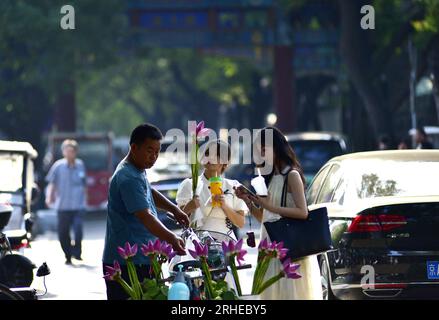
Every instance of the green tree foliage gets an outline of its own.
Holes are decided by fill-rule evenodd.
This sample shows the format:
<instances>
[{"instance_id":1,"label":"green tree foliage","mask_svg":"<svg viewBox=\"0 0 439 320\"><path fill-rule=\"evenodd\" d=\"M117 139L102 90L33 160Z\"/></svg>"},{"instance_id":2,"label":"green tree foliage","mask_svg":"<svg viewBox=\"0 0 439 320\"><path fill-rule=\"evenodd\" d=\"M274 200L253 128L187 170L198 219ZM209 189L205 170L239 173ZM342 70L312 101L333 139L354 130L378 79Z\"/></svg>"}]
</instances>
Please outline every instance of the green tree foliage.
<instances>
[{"instance_id":1,"label":"green tree foliage","mask_svg":"<svg viewBox=\"0 0 439 320\"><path fill-rule=\"evenodd\" d=\"M434 22L437 16L437 1L423 0L413 0L409 1L397 0L374 0L373 4L376 14L376 30L363 30L359 28L360 10L362 6L370 3L360 0L338 0L341 14L341 27L342 33L341 44L343 61L346 65L349 78L362 101L372 128L375 139L382 134L386 134L392 137L403 133L397 130L401 128L408 129L409 121L408 105L410 68L407 48L409 39L415 39L418 50L418 79L426 74L429 67L428 63L432 48L437 39L437 32L434 32ZM419 29L416 25L428 26L431 31L429 35L420 41Z\"/></svg>"},{"instance_id":2,"label":"green tree foliage","mask_svg":"<svg viewBox=\"0 0 439 320\"><path fill-rule=\"evenodd\" d=\"M163 131L175 127L185 129L189 120L205 120L207 125L215 129L220 125L220 106L226 110L224 124L242 126L242 122L229 122L236 117L236 110L268 109L264 100L257 99L264 88L253 85L269 72L256 67L250 60L208 56L191 49L148 49L129 56L121 63L95 73L78 87L78 97L80 128L87 131L102 130L112 130L118 135L127 135L133 127L143 121L155 122Z\"/></svg>"},{"instance_id":3,"label":"green tree foliage","mask_svg":"<svg viewBox=\"0 0 439 320\"><path fill-rule=\"evenodd\" d=\"M98 70L116 62L120 57L119 42L127 24L122 2L115 0L84 0L73 3L75 10L76 30L62 30L60 26L61 15L60 8L67 3L60 0L5 0L0 2L0 129L7 138L31 141L38 149L41 143L41 132L50 128L51 113L56 96L67 88L65 80L80 81L87 78L92 70Z\"/></svg>"}]
</instances>

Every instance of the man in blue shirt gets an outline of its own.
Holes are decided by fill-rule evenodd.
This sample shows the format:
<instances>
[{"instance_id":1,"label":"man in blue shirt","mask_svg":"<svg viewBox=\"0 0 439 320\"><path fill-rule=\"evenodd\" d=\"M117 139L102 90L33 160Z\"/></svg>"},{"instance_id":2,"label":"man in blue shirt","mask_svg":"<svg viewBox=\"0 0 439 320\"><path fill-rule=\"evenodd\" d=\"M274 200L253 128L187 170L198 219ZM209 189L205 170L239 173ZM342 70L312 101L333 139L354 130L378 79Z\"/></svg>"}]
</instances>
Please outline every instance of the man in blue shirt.
<instances>
[{"instance_id":1,"label":"man in blue shirt","mask_svg":"<svg viewBox=\"0 0 439 320\"><path fill-rule=\"evenodd\" d=\"M115 260L121 264L123 278L129 282L125 260L121 258L117 251L118 246L123 247L127 241L131 245L138 244L140 249L141 244L145 244L150 240L160 239L169 243L178 254L185 255L184 241L164 226L157 217L156 206L173 214L176 220L187 227L190 223L187 215L160 193L152 188L147 179L145 170L152 167L156 161L160 151L162 135L158 128L149 124L142 124L134 129L130 138L130 151L117 167L111 179L109 191L107 225L103 258L104 275L106 266L112 266ZM149 258L142 255L140 251L133 259L140 281L149 276L150 263ZM127 299L128 297L119 284L114 281L106 281L107 291L107 299L112 300Z\"/></svg>"},{"instance_id":2,"label":"man in blue shirt","mask_svg":"<svg viewBox=\"0 0 439 320\"><path fill-rule=\"evenodd\" d=\"M46 203L48 207L52 207L57 210L58 222L58 235L60 243L66 259L66 264L72 264L71 259L72 257L78 260L82 260L81 255L81 246L83 235L82 218L86 205L86 170L83 161L77 158L78 145L76 141L67 139L62 144L63 159L56 161L50 169L46 177L46 181L48 182ZM71 245L70 230L73 227L75 238L74 246Z\"/></svg>"}]
</instances>

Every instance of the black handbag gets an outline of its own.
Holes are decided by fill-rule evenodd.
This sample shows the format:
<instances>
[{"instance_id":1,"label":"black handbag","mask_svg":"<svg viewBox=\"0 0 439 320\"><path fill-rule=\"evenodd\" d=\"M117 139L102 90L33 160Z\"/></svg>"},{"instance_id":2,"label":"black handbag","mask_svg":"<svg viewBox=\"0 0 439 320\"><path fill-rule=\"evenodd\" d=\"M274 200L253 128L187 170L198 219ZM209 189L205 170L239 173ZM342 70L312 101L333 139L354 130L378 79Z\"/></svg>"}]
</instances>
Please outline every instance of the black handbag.
<instances>
[{"instance_id":1,"label":"black handbag","mask_svg":"<svg viewBox=\"0 0 439 320\"><path fill-rule=\"evenodd\" d=\"M286 258L296 259L307 256L326 252L333 248L329 226L329 221L326 206L315 210L308 211L308 218L304 220L288 218L284 217L274 222L265 222L264 226L271 241L284 242L284 247L289 249ZM282 194L281 203L282 208L286 206L286 201L288 181L288 172L285 177Z\"/></svg>"}]
</instances>

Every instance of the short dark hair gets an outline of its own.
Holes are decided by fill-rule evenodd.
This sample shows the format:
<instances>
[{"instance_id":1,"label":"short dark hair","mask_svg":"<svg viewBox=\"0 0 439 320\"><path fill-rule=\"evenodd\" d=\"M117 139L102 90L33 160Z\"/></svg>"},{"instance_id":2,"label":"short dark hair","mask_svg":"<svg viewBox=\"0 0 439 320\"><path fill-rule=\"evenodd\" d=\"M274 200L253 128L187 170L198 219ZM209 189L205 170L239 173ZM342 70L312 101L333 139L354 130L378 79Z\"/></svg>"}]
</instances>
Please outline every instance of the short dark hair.
<instances>
[{"instance_id":1,"label":"short dark hair","mask_svg":"<svg viewBox=\"0 0 439 320\"><path fill-rule=\"evenodd\" d=\"M132 132L130 138L130 145L134 144L139 145L143 143L147 138L154 140L160 140L164 137L163 136L161 132L157 127L153 125L148 123L144 123L136 127Z\"/></svg>"}]
</instances>

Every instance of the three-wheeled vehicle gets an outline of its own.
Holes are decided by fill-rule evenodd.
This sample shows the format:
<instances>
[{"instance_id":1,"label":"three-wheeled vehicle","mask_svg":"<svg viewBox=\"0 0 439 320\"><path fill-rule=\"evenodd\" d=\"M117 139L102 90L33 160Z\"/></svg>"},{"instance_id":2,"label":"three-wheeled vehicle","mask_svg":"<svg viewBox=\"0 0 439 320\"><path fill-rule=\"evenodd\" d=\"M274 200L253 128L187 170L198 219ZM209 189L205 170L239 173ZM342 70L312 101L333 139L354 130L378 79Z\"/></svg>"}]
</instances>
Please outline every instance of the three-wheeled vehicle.
<instances>
[{"instance_id":1,"label":"three-wheeled vehicle","mask_svg":"<svg viewBox=\"0 0 439 320\"><path fill-rule=\"evenodd\" d=\"M0 210L0 283L10 288L29 287L33 280L33 270L35 266L30 260L23 255L25 247L29 247L30 240L32 239L32 228L34 215L31 211L31 206L33 201L37 200L39 191L34 181L34 167L33 162L37 155L36 151L28 142L4 141L0 141L0 203L2 210Z\"/></svg>"}]
</instances>

